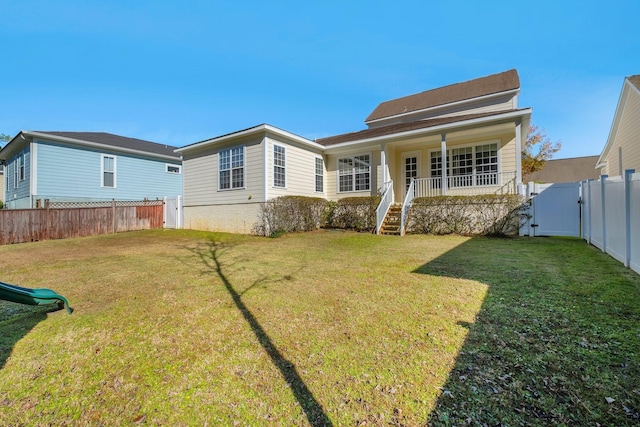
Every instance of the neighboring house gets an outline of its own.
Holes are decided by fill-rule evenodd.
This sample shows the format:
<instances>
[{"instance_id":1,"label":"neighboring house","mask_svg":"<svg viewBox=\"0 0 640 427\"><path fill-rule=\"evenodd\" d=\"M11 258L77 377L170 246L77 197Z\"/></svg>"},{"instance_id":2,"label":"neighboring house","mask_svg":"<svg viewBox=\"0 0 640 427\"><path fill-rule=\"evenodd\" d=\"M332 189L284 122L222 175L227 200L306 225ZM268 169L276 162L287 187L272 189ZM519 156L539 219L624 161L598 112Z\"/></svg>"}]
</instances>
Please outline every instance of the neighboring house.
<instances>
[{"instance_id":1,"label":"neighboring house","mask_svg":"<svg viewBox=\"0 0 640 427\"><path fill-rule=\"evenodd\" d=\"M634 169L640 173L640 74L625 78L608 139L598 161L597 167L601 174L612 176L623 175L626 169Z\"/></svg>"},{"instance_id":2,"label":"neighboring house","mask_svg":"<svg viewBox=\"0 0 640 427\"><path fill-rule=\"evenodd\" d=\"M526 175L522 178L524 183L532 182L539 183L563 183L583 181L589 179L598 179L600 175L598 170L595 167L599 157L600 156L590 156L561 159L554 159L546 161L542 169Z\"/></svg>"},{"instance_id":3,"label":"neighboring house","mask_svg":"<svg viewBox=\"0 0 640 427\"><path fill-rule=\"evenodd\" d=\"M56 132L22 131L0 151L0 159L5 166L5 188L3 200L8 208L35 208L38 201L48 199L52 202L92 202L96 201L153 199L182 194L182 167L180 157L174 153L175 147L101 132Z\"/></svg>"},{"instance_id":4,"label":"neighboring house","mask_svg":"<svg viewBox=\"0 0 640 427\"><path fill-rule=\"evenodd\" d=\"M384 102L377 106L365 121L369 129L315 140L311 140L265 124L195 143L175 150L183 156L184 176L184 226L188 228L249 233L258 218L261 204L272 198L285 195L313 196L333 200L346 197L383 195L385 214L389 203L402 203L408 191L412 196L463 195L494 193L515 193L521 181L520 155L522 143L528 132L531 108L518 109L520 83L516 69Z\"/></svg>"}]
</instances>

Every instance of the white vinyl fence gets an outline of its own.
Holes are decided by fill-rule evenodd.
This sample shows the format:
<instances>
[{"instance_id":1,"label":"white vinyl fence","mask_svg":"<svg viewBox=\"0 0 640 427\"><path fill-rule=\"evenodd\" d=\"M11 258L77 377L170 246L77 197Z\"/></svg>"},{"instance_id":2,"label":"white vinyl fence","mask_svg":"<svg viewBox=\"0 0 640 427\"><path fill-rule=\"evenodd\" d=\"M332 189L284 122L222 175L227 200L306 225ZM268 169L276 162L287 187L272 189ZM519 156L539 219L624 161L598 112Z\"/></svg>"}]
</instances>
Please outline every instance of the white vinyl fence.
<instances>
[{"instance_id":1,"label":"white vinyl fence","mask_svg":"<svg viewBox=\"0 0 640 427\"><path fill-rule=\"evenodd\" d=\"M627 170L623 176L611 177L604 175L598 180L590 180L582 182L582 238L640 274L640 173L634 173L634 170Z\"/></svg>"}]
</instances>

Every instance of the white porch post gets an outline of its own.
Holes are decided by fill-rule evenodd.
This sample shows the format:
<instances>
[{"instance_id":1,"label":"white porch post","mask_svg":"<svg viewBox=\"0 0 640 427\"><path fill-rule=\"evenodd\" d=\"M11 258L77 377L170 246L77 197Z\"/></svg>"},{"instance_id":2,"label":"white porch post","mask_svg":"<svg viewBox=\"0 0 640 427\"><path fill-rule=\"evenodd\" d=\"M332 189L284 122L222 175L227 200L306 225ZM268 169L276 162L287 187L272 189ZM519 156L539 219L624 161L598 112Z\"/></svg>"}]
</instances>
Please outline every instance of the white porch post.
<instances>
[{"instance_id":1,"label":"white porch post","mask_svg":"<svg viewBox=\"0 0 640 427\"><path fill-rule=\"evenodd\" d=\"M388 179L387 175L387 171L386 150L386 144L382 144L381 149L381 161L380 159L381 167L382 191L384 191L384 186Z\"/></svg>"},{"instance_id":2,"label":"white porch post","mask_svg":"<svg viewBox=\"0 0 640 427\"><path fill-rule=\"evenodd\" d=\"M519 118L516 122L515 130L516 158L516 185L521 184L522 182L521 159L522 161L522 130L521 121Z\"/></svg>"},{"instance_id":3,"label":"white porch post","mask_svg":"<svg viewBox=\"0 0 640 427\"><path fill-rule=\"evenodd\" d=\"M442 195L447 195L447 161L446 138L446 134L442 132L441 137L441 142L442 164L442 173L441 177L442 181L441 186L442 191Z\"/></svg>"}]
</instances>

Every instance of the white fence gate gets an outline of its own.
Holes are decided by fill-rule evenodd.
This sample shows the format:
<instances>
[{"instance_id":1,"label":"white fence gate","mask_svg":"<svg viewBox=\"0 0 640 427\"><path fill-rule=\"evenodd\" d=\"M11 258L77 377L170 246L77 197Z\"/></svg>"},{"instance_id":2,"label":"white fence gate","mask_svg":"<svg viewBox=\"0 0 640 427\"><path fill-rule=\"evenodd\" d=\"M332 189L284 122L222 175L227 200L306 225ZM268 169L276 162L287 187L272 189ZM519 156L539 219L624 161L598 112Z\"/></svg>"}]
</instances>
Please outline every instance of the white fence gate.
<instances>
[{"instance_id":1,"label":"white fence gate","mask_svg":"<svg viewBox=\"0 0 640 427\"><path fill-rule=\"evenodd\" d=\"M624 176L610 177L603 175L598 181L592 180L583 182L583 211L584 223L582 237L589 243L607 253L640 274L640 173L634 173L634 170L626 170Z\"/></svg>"},{"instance_id":2,"label":"white fence gate","mask_svg":"<svg viewBox=\"0 0 640 427\"><path fill-rule=\"evenodd\" d=\"M528 209L525 213L528 219L520 230L520 235L537 236L569 236L580 237L580 197L581 183L577 183L528 184L525 189L530 204Z\"/></svg>"},{"instance_id":3,"label":"white fence gate","mask_svg":"<svg viewBox=\"0 0 640 427\"><path fill-rule=\"evenodd\" d=\"M163 199L164 203L164 228L182 228L182 200L181 196L177 196L172 198L166 197Z\"/></svg>"}]
</instances>

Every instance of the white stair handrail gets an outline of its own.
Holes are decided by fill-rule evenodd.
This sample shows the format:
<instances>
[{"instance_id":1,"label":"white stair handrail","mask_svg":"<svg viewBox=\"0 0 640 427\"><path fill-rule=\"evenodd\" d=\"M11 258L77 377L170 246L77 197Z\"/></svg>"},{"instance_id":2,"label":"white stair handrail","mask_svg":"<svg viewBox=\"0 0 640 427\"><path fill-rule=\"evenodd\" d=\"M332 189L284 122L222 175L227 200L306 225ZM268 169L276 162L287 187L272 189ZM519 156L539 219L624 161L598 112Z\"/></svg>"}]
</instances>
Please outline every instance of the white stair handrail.
<instances>
[{"instance_id":1,"label":"white stair handrail","mask_svg":"<svg viewBox=\"0 0 640 427\"><path fill-rule=\"evenodd\" d=\"M412 178L406 195L402 206L401 217L400 234L403 235L405 234L405 229L408 216L411 205L414 198L415 192L415 180L416 179Z\"/></svg>"},{"instance_id":2,"label":"white stair handrail","mask_svg":"<svg viewBox=\"0 0 640 427\"><path fill-rule=\"evenodd\" d=\"M380 203L376 210L376 233L380 234L382 224L394 199L393 190L393 181L391 180L384 183L383 190Z\"/></svg>"}]
</instances>

